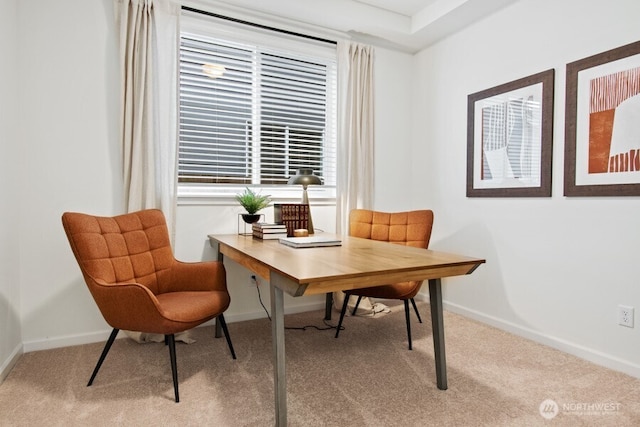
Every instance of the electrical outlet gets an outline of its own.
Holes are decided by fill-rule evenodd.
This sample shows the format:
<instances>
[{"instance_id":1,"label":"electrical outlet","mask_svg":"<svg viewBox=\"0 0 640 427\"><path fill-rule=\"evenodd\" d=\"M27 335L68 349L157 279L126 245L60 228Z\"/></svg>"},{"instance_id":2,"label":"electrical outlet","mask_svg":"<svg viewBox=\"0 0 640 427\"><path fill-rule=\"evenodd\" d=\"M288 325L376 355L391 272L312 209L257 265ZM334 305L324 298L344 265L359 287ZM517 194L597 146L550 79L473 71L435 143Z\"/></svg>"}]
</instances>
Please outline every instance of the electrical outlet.
<instances>
[{"instance_id":1,"label":"electrical outlet","mask_svg":"<svg viewBox=\"0 0 640 427\"><path fill-rule=\"evenodd\" d=\"M253 275L253 274L249 276L248 280L248 284L250 287L254 287L259 284L258 283L256 275Z\"/></svg>"},{"instance_id":2,"label":"electrical outlet","mask_svg":"<svg viewBox=\"0 0 640 427\"><path fill-rule=\"evenodd\" d=\"M634 327L634 308L630 306L619 305L618 310L618 321L620 325L632 328Z\"/></svg>"}]
</instances>

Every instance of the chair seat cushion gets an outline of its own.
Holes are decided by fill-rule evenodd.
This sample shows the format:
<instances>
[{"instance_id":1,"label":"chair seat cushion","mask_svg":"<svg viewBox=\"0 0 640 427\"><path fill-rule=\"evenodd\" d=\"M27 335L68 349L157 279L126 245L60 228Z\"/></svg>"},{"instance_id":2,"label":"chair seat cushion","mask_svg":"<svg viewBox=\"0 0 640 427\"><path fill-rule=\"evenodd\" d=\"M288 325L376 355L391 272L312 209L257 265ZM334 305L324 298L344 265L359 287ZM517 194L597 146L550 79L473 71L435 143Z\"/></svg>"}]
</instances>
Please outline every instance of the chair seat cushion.
<instances>
[{"instance_id":1,"label":"chair seat cushion","mask_svg":"<svg viewBox=\"0 0 640 427\"><path fill-rule=\"evenodd\" d=\"M156 295L160 308L161 315L169 321L191 324L192 323L201 323L210 319L225 311L229 305L230 299L227 292L219 291L192 291L190 292L172 292Z\"/></svg>"}]
</instances>

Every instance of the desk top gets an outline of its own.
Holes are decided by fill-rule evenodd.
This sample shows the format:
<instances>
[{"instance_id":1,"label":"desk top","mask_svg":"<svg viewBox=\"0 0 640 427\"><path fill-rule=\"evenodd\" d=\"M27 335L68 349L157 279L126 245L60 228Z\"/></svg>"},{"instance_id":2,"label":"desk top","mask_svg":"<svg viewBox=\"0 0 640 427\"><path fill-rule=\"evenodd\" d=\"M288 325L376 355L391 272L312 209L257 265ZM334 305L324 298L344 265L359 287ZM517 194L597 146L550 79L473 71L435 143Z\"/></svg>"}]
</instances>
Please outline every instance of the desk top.
<instances>
[{"instance_id":1,"label":"desk top","mask_svg":"<svg viewBox=\"0 0 640 427\"><path fill-rule=\"evenodd\" d=\"M212 246L225 256L239 263L267 280L271 280L271 273L275 272L297 285L296 289L286 291L294 296L316 294L414 280L423 280L470 274L486 260L465 256L347 236L339 236L323 233L325 235L342 239L342 246L310 248L292 248L282 244L275 240L263 240L241 235L209 235Z\"/></svg>"}]
</instances>

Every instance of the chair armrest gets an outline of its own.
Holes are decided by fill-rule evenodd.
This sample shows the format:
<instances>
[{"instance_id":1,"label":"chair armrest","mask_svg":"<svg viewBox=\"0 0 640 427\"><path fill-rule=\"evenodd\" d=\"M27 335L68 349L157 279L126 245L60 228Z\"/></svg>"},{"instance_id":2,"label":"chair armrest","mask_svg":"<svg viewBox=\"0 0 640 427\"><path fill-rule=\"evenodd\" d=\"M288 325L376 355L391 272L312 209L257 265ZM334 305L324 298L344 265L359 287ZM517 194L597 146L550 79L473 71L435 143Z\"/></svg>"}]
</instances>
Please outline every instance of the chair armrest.
<instances>
[{"instance_id":1,"label":"chair armrest","mask_svg":"<svg viewBox=\"0 0 640 427\"><path fill-rule=\"evenodd\" d=\"M226 280L226 272L223 263L219 261L191 262L192 263L177 261L177 259L172 267L171 276L171 281L172 291L227 291Z\"/></svg>"},{"instance_id":2,"label":"chair armrest","mask_svg":"<svg viewBox=\"0 0 640 427\"><path fill-rule=\"evenodd\" d=\"M142 285L134 282L110 284L99 279L93 280L93 286L89 286L92 295L106 322L112 327L119 329L146 332L155 332L156 325L162 323L163 319L159 309L157 298L149 289Z\"/></svg>"}]
</instances>

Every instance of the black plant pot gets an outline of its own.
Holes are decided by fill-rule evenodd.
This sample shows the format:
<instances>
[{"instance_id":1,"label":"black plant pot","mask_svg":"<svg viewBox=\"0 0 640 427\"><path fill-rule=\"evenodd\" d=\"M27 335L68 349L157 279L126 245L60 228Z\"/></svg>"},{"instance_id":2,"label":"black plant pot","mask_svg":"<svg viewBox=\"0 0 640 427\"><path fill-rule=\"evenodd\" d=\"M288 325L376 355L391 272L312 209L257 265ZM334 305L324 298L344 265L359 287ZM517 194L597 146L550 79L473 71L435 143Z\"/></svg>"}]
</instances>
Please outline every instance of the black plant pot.
<instances>
[{"instance_id":1,"label":"black plant pot","mask_svg":"<svg viewBox=\"0 0 640 427\"><path fill-rule=\"evenodd\" d=\"M261 215L257 214L242 214L242 218L244 222L248 224L252 224L258 221L259 220Z\"/></svg>"}]
</instances>

